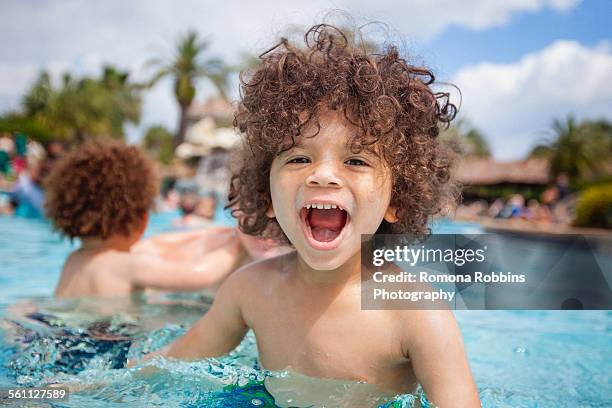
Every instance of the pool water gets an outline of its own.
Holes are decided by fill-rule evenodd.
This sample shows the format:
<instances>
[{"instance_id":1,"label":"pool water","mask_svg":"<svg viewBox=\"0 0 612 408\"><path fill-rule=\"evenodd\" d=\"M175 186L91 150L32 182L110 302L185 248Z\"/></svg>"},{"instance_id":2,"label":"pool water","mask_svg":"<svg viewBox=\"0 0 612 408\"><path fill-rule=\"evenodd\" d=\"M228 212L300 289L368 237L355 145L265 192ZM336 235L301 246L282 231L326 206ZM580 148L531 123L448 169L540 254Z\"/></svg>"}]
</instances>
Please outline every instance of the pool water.
<instances>
[{"instance_id":1,"label":"pool water","mask_svg":"<svg viewBox=\"0 0 612 408\"><path fill-rule=\"evenodd\" d=\"M75 391L68 402L56 403L52 406L73 407L173 406L180 407L267 407L269 397L258 384L265 379L288 384L305 380L295 373L266 373L259 369L255 342L252 333L228 356L191 363L154 359L153 370L141 367L115 369L128 358L137 358L147 352L157 349L183 334L210 306L212 299L206 295L175 294L107 301L99 300L57 301L50 298L66 255L77 246L52 233L48 223L40 220L0 217L0 386L37 386L53 383L69 384ZM482 402L484 407L612 407L610 376L612 370L612 313L608 311L457 311L456 315L464 337L467 351ZM325 389L325 406L354 407L357 394L363 406L379 406L385 402L368 394L367 385L348 382L307 379L315 389ZM175 213L154 214L147 232L148 236L170 230ZM438 233L480 232L478 225L442 222L434 227ZM19 320L15 314L37 312L41 322ZM399 406L409 406L414 396L406 395L399 398ZM303 390L289 388L289 393L298 396Z\"/></svg>"}]
</instances>

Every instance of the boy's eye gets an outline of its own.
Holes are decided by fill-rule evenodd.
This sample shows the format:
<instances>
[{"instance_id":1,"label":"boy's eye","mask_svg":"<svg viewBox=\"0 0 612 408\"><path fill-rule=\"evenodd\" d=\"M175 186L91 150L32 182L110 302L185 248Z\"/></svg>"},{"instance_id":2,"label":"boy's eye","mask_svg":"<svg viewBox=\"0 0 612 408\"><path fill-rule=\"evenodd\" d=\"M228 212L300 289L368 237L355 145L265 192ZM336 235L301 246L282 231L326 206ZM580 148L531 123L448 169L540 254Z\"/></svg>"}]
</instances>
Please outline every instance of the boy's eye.
<instances>
[{"instance_id":1,"label":"boy's eye","mask_svg":"<svg viewBox=\"0 0 612 408\"><path fill-rule=\"evenodd\" d=\"M288 164L291 163L303 164L308 163L310 162L308 158L304 157L297 157L291 159L287 162Z\"/></svg>"},{"instance_id":2,"label":"boy's eye","mask_svg":"<svg viewBox=\"0 0 612 408\"><path fill-rule=\"evenodd\" d=\"M348 159L348 160L344 162L349 165L360 166L367 166L368 164L364 161L360 159L352 158L354 159Z\"/></svg>"}]
</instances>

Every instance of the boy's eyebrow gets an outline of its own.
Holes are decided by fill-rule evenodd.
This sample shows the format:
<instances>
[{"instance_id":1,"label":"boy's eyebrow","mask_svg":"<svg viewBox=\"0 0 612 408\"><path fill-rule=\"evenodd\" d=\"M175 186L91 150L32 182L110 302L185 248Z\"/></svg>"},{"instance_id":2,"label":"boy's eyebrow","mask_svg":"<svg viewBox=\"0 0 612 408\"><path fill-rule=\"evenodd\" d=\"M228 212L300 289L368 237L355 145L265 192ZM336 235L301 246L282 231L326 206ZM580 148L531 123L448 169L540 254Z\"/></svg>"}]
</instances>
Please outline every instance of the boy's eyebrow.
<instances>
[{"instance_id":1,"label":"boy's eyebrow","mask_svg":"<svg viewBox=\"0 0 612 408\"><path fill-rule=\"evenodd\" d=\"M287 154L293 150L293 149L298 148L304 147L305 143L304 144L303 139L314 139L312 138L298 138L293 140L293 145L284 149L277 154L277 156L282 156ZM377 158L381 158L380 154L375 147L375 145L362 145L364 144L358 146L361 150L357 153L364 153L375 156ZM353 152L349 142L346 146L347 151Z\"/></svg>"},{"instance_id":2,"label":"boy's eyebrow","mask_svg":"<svg viewBox=\"0 0 612 408\"><path fill-rule=\"evenodd\" d=\"M374 145L362 145L361 148L367 153L369 153L379 157L379 153L378 152L375 148Z\"/></svg>"},{"instance_id":3,"label":"boy's eyebrow","mask_svg":"<svg viewBox=\"0 0 612 408\"><path fill-rule=\"evenodd\" d=\"M366 154L375 156L376 158L380 158L381 156L380 154L375 147L375 145L359 145L360 149L359 153L363 153L365 152ZM349 144L348 149L352 151Z\"/></svg>"}]
</instances>

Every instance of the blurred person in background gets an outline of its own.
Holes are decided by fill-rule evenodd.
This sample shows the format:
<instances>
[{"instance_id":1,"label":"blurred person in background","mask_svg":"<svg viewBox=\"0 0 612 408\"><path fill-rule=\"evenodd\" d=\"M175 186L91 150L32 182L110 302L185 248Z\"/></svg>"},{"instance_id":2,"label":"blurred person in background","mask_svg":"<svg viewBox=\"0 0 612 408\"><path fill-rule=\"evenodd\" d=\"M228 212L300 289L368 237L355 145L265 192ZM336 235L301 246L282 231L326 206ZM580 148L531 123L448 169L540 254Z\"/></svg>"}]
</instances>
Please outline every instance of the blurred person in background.
<instances>
[{"instance_id":1,"label":"blurred person in background","mask_svg":"<svg viewBox=\"0 0 612 408\"><path fill-rule=\"evenodd\" d=\"M539 216L540 212L540 207L539 202L535 199L529 199L527 205L524 209L521 215L521 219L522 218L529 221L538 221Z\"/></svg>"},{"instance_id":2,"label":"blurred person in background","mask_svg":"<svg viewBox=\"0 0 612 408\"><path fill-rule=\"evenodd\" d=\"M555 186L558 192L558 200L560 201L564 199L572 193L569 183L569 177L564 173L560 173L556 178Z\"/></svg>"},{"instance_id":3,"label":"blurred person in background","mask_svg":"<svg viewBox=\"0 0 612 408\"><path fill-rule=\"evenodd\" d=\"M33 141L26 144L25 136L20 133L16 139L16 152L17 156L13 161L13 167L17 173L17 178L12 195L13 199L18 203L15 212L16 215L28 218L42 218L44 215L43 203L44 205L44 194L42 186L42 179L45 174L43 168L45 157L45 149L38 143ZM21 161L22 157L26 165L21 169Z\"/></svg>"},{"instance_id":4,"label":"blurred person in background","mask_svg":"<svg viewBox=\"0 0 612 408\"><path fill-rule=\"evenodd\" d=\"M182 213L182 217L174 222L174 226L190 228L191 227L199 227L209 225L212 221L212 216L214 216L214 207L210 218L200 215L197 211L198 207L200 204L201 198L195 193L189 192L180 197L179 206ZM208 206L204 204L203 210L207 211Z\"/></svg>"},{"instance_id":5,"label":"blurred person in background","mask_svg":"<svg viewBox=\"0 0 612 408\"><path fill-rule=\"evenodd\" d=\"M173 211L177 209L179 205L180 199L180 195L175 187L177 180L175 177L164 177L161 184L161 194L158 198L156 205L156 210L162 212L169 211Z\"/></svg>"},{"instance_id":6,"label":"blurred person in background","mask_svg":"<svg viewBox=\"0 0 612 408\"><path fill-rule=\"evenodd\" d=\"M61 141L57 140L53 140L47 144L45 148L46 152L46 156L43 163L42 168L42 173L46 175L50 173L55 163L66 153L66 149L64 145Z\"/></svg>"},{"instance_id":7,"label":"blurred person in background","mask_svg":"<svg viewBox=\"0 0 612 408\"><path fill-rule=\"evenodd\" d=\"M554 217L553 215L555 206L559 200L559 191L557 187L553 185L548 187L541 195L540 202L540 214L539 218L541 222L549 223L554 221Z\"/></svg>"},{"instance_id":8,"label":"blurred person in background","mask_svg":"<svg viewBox=\"0 0 612 408\"><path fill-rule=\"evenodd\" d=\"M3 134L0 138L0 177L4 177L8 176L11 172L11 157L13 154L15 147L14 143L12 139L9 134Z\"/></svg>"},{"instance_id":9,"label":"blurred person in background","mask_svg":"<svg viewBox=\"0 0 612 408\"><path fill-rule=\"evenodd\" d=\"M523 212L525 200L523 196L519 194L513 194L507 201L505 205L501 210L496 217L499 218L511 219L512 218L520 218Z\"/></svg>"},{"instance_id":10,"label":"blurred person in background","mask_svg":"<svg viewBox=\"0 0 612 408\"><path fill-rule=\"evenodd\" d=\"M18 133L15 138L15 155L12 161L12 165L14 172L18 175L27 168L27 161L26 157L27 151L27 139L25 135L21 133Z\"/></svg>"},{"instance_id":11,"label":"blurred person in background","mask_svg":"<svg viewBox=\"0 0 612 408\"><path fill-rule=\"evenodd\" d=\"M214 220L217 205L217 201L216 197L213 193L209 193L199 198L198 203L194 212L197 216L211 221Z\"/></svg>"},{"instance_id":12,"label":"blurred person in background","mask_svg":"<svg viewBox=\"0 0 612 408\"><path fill-rule=\"evenodd\" d=\"M505 205L503 199L499 198L495 199L493 203L492 203L487 211L487 215L490 217L495 218L499 218L501 213L504 208Z\"/></svg>"},{"instance_id":13,"label":"blurred person in background","mask_svg":"<svg viewBox=\"0 0 612 408\"><path fill-rule=\"evenodd\" d=\"M14 215L18 204L16 200L9 194L0 194L0 215L10 216Z\"/></svg>"}]
</instances>

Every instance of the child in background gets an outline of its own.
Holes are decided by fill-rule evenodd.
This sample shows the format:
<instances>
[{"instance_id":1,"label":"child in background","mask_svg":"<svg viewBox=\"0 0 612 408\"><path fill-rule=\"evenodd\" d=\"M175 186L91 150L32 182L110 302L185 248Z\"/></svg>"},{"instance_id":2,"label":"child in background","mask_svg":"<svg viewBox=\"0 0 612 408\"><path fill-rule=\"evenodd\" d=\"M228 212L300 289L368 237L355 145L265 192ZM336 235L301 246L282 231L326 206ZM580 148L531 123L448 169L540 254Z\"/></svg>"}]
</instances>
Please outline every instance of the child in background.
<instances>
[{"instance_id":1,"label":"child in background","mask_svg":"<svg viewBox=\"0 0 612 408\"><path fill-rule=\"evenodd\" d=\"M217 206L217 201L216 197L213 193L209 193L200 197L195 211L196 215L204 219L209 221L213 221L215 217L215 213Z\"/></svg>"},{"instance_id":2,"label":"child in background","mask_svg":"<svg viewBox=\"0 0 612 408\"><path fill-rule=\"evenodd\" d=\"M212 218L207 218L201 215L198 211L199 206L202 199L195 193L189 192L180 197L179 206L183 216L174 222L174 226L187 228L192 227L202 227L211 224Z\"/></svg>"},{"instance_id":3,"label":"child in background","mask_svg":"<svg viewBox=\"0 0 612 408\"><path fill-rule=\"evenodd\" d=\"M81 247L72 253L65 262L61 276L55 292L55 297L68 298L91 296L119 296L141 291L146 288L193 291L214 285L221 281L241 263L244 254L232 231L219 232L215 244L209 251L189 260L168 261L152 254L133 254L129 250L142 236L147 225L149 211L157 194L158 182L152 161L137 148L118 141L90 141L59 159L46 179L46 212L56 228L66 237L81 239Z\"/></svg>"},{"instance_id":4,"label":"child in background","mask_svg":"<svg viewBox=\"0 0 612 408\"><path fill-rule=\"evenodd\" d=\"M480 407L456 321L449 310L361 310L361 234L404 233L420 237L428 233L427 221L453 196L449 187L449 163L441 152L437 137L440 124L448 124L455 114L455 107L447 101L447 94L434 93L430 87L435 78L427 69L408 64L393 46L373 55L348 41L353 37L331 26L317 25L306 32L304 48L293 45L285 39L262 56L261 64L245 76L235 123L246 136L241 167L231 181L230 204L240 216L239 227L245 233L290 243L297 251L282 256L250 264L231 275L222 285L209 312L185 335L162 351L168 357L191 359L223 355L237 346L250 328L257 339L261 367L270 370L292 370L308 376L363 381L396 393L414 392L420 383L431 401L441 407Z\"/></svg>"}]
</instances>

